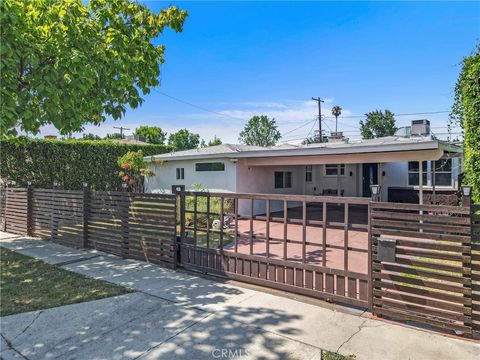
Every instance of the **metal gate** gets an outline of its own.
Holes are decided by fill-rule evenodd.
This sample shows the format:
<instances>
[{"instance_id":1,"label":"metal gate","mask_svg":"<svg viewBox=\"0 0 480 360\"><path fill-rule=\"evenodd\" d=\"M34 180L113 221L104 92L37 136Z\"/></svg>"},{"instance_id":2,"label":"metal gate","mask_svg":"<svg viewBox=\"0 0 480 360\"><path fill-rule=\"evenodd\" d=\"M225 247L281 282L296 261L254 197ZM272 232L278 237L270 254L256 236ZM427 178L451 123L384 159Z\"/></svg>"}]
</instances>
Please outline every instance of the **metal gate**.
<instances>
[{"instance_id":1,"label":"metal gate","mask_svg":"<svg viewBox=\"0 0 480 360\"><path fill-rule=\"evenodd\" d=\"M179 264L186 269L224 276L228 278L364 308L369 308L370 286L369 209L369 199L340 197L196 192L179 191L180 223Z\"/></svg>"}]
</instances>

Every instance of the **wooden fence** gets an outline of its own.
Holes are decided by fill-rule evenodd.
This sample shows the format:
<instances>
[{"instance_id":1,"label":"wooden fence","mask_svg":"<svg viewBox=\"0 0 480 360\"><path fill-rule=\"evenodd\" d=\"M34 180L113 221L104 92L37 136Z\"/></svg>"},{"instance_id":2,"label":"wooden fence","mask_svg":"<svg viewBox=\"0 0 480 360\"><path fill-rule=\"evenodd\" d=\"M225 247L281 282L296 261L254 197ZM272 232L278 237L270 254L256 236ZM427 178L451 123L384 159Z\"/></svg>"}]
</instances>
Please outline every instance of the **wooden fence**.
<instances>
[{"instance_id":1,"label":"wooden fence","mask_svg":"<svg viewBox=\"0 0 480 360\"><path fill-rule=\"evenodd\" d=\"M176 264L175 238L176 234L176 204L175 195L90 191L87 187L82 191L74 191L55 189L36 189L32 188L22 189L10 188L1 190L0 206L2 205L3 231L49 239L56 243L78 248L93 248L122 257L150 261L173 269Z\"/></svg>"},{"instance_id":2,"label":"wooden fence","mask_svg":"<svg viewBox=\"0 0 480 360\"><path fill-rule=\"evenodd\" d=\"M73 191L54 189L29 189L0 189L0 213L3 231L46 238L58 243L80 248L93 248L123 257L149 261L171 268L179 265L187 269L225 276L238 280L370 309L378 316L423 323L430 326L471 336L474 331L480 331L480 205L464 206L449 206L384 203L359 198L225 193L180 192L176 195L150 194L121 192ZM179 225L180 243L176 245L177 221Z\"/></svg>"},{"instance_id":3,"label":"wooden fence","mask_svg":"<svg viewBox=\"0 0 480 360\"><path fill-rule=\"evenodd\" d=\"M472 335L472 269L471 246L471 220L470 207L384 203L371 202L371 219L373 246L373 312L377 315L423 323L433 327L452 330Z\"/></svg>"},{"instance_id":4,"label":"wooden fence","mask_svg":"<svg viewBox=\"0 0 480 360\"><path fill-rule=\"evenodd\" d=\"M472 255L472 266L471 264L472 272L472 313L473 329L478 332L480 332L480 205L472 205Z\"/></svg>"}]
</instances>

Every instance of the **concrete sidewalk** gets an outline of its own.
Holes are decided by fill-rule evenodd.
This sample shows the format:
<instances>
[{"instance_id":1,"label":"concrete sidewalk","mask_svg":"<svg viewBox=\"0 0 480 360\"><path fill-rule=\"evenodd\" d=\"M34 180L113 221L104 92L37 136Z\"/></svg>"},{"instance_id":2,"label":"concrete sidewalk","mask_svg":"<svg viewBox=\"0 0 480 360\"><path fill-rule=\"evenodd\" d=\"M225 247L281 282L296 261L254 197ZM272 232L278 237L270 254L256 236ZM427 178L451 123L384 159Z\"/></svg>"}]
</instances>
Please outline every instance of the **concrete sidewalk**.
<instances>
[{"instance_id":1,"label":"concrete sidewalk","mask_svg":"<svg viewBox=\"0 0 480 360\"><path fill-rule=\"evenodd\" d=\"M1 318L1 357L5 359L39 359L52 358L85 359L224 359L232 358L260 359L320 359L322 349L347 355L354 354L357 359L478 359L480 355L480 343L457 339L369 318L367 314L318 301L231 282L215 281L180 271L173 271L138 261L124 260L99 252L76 250L39 240L0 233L0 246L31 256L76 272L133 288L136 292L116 297L16 315Z\"/></svg>"}]
</instances>

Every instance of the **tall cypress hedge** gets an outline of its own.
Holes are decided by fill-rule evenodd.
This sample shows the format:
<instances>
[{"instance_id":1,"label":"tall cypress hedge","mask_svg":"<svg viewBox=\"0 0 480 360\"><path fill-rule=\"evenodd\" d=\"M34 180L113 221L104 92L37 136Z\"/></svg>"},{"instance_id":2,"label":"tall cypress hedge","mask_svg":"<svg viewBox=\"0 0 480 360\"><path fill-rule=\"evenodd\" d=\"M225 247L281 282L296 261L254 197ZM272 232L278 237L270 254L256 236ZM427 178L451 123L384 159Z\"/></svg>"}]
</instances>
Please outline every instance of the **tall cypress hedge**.
<instances>
[{"instance_id":1,"label":"tall cypress hedge","mask_svg":"<svg viewBox=\"0 0 480 360\"><path fill-rule=\"evenodd\" d=\"M25 187L28 181L32 181L33 187L44 188L51 188L55 181L59 182L61 189L77 190L82 188L84 182L88 182L93 190L116 190L121 189L121 181L116 173L118 169L117 160L127 152L141 150L145 156L153 155L171 151L170 146L145 144L125 144L107 140L103 141L79 140L61 140L17 139L0 140L0 177L4 180L13 180L16 187Z\"/></svg>"}]
</instances>

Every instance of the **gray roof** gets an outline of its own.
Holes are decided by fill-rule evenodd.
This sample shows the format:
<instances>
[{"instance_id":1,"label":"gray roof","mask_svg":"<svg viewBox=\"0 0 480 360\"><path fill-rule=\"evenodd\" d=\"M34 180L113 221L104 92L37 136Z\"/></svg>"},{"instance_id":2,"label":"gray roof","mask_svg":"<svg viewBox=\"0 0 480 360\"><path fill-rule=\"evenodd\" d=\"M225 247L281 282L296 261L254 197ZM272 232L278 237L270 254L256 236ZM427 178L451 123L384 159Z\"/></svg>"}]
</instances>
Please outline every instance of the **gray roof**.
<instances>
[{"instance_id":1,"label":"gray roof","mask_svg":"<svg viewBox=\"0 0 480 360\"><path fill-rule=\"evenodd\" d=\"M246 145L228 144L168 153L153 156L153 158L161 160L182 160L197 159L230 158L269 157L283 156L322 155L382 152L441 149L447 152L458 153L463 152L461 147L449 142L434 139L430 137L409 137L390 136L380 138L356 141L340 141L302 145L298 145L286 144L272 147L250 146ZM146 157L146 159L151 159L151 157Z\"/></svg>"}]
</instances>

